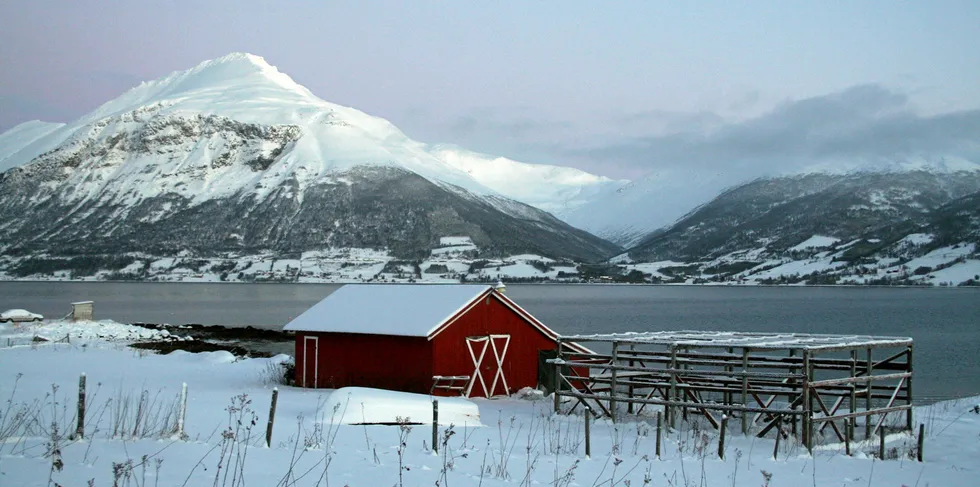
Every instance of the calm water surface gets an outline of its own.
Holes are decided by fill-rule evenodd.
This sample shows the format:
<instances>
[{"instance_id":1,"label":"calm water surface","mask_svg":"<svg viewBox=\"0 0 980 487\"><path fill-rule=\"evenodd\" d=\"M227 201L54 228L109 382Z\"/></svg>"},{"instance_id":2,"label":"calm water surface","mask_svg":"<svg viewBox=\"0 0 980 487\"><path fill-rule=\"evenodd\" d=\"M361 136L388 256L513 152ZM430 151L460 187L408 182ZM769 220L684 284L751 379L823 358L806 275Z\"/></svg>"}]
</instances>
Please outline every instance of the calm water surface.
<instances>
[{"instance_id":1,"label":"calm water surface","mask_svg":"<svg viewBox=\"0 0 980 487\"><path fill-rule=\"evenodd\" d=\"M696 287L588 285L510 285L507 294L554 330L565 334L692 329L705 330L889 335L910 336L915 339L916 400L980 394L980 293L973 289L903 288ZM244 325L278 328L340 286L307 284L84 283L61 282L0 282L0 309L23 307L51 318L67 315L72 301L94 300L96 317L125 322Z\"/></svg>"}]
</instances>

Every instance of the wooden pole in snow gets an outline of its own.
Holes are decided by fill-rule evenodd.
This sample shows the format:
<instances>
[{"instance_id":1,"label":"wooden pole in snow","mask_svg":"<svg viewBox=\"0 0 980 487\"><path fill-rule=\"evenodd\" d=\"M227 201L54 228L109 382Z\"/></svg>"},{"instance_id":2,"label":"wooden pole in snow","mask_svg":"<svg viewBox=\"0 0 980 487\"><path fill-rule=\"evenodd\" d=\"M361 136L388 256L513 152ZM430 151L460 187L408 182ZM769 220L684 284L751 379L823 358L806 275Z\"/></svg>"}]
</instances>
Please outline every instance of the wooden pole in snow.
<instances>
[{"instance_id":1,"label":"wooden pole in snow","mask_svg":"<svg viewBox=\"0 0 980 487\"><path fill-rule=\"evenodd\" d=\"M433 408L432 431L432 447L433 453L438 453L438 400L432 400Z\"/></svg>"},{"instance_id":2,"label":"wooden pole in snow","mask_svg":"<svg viewBox=\"0 0 980 487\"><path fill-rule=\"evenodd\" d=\"M781 427L782 419L782 415L778 415L776 418L776 440L774 445L773 454L773 460L777 460L778 453L780 441L782 434L782 425Z\"/></svg>"},{"instance_id":3,"label":"wooden pole in snow","mask_svg":"<svg viewBox=\"0 0 980 487\"><path fill-rule=\"evenodd\" d=\"M923 460L924 435L924 424L920 424L919 429L917 449L917 461L921 463Z\"/></svg>"},{"instance_id":4,"label":"wooden pole in snow","mask_svg":"<svg viewBox=\"0 0 980 487\"><path fill-rule=\"evenodd\" d=\"M266 439L266 443L267 447L271 447L271 441L272 435L278 395L278 389L277 387L273 389L271 403L270 411L267 424Z\"/></svg>"},{"instance_id":5,"label":"wooden pole in snow","mask_svg":"<svg viewBox=\"0 0 980 487\"><path fill-rule=\"evenodd\" d=\"M176 435L178 439L185 439L185 423L187 399L187 384L183 382L181 392Z\"/></svg>"},{"instance_id":6,"label":"wooden pole in snow","mask_svg":"<svg viewBox=\"0 0 980 487\"><path fill-rule=\"evenodd\" d=\"M728 419L728 415L723 415L720 428L720 436L718 448L718 455L720 459L724 460L724 454L725 448L724 446L726 434Z\"/></svg>"},{"instance_id":7,"label":"wooden pole in snow","mask_svg":"<svg viewBox=\"0 0 980 487\"><path fill-rule=\"evenodd\" d=\"M657 419L656 442L656 455L659 459L661 455L662 430L663 422L663 415L661 412L657 412Z\"/></svg>"},{"instance_id":8,"label":"wooden pole in snow","mask_svg":"<svg viewBox=\"0 0 980 487\"><path fill-rule=\"evenodd\" d=\"M885 455L885 429L883 424L879 429L879 459L884 461Z\"/></svg>"},{"instance_id":9,"label":"wooden pole in snow","mask_svg":"<svg viewBox=\"0 0 980 487\"><path fill-rule=\"evenodd\" d=\"M85 414L86 392L86 374L82 372L79 379L78 402L78 413L77 426L75 434L76 439L84 439L84 422Z\"/></svg>"},{"instance_id":10,"label":"wooden pole in snow","mask_svg":"<svg viewBox=\"0 0 980 487\"><path fill-rule=\"evenodd\" d=\"M591 410L587 407L584 414L585 428L585 452L586 458L590 458L591 456L590 426L591 414Z\"/></svg>"}]
</instances>

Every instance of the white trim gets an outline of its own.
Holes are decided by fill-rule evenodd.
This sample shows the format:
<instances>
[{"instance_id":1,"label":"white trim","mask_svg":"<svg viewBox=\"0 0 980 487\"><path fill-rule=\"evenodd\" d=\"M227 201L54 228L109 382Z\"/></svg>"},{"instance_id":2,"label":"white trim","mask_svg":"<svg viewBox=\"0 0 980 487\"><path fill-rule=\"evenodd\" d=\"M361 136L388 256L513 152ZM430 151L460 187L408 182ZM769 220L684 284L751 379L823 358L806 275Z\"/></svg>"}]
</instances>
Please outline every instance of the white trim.
<instances>
[{"instance_id":1,"label":"white trim","mask_svg":"<svg viewBox=\"0 0 980 487\"><path fill-rule=\"evenodd\" d=\"M503 365L511 337L510 335L490 335L489 338L490 345L493 351L497 364L497 371L490 389L490 394L487 396L493 395L496 390L498 379L503 383L504 391L504 395L509 395L510 391L503 370ZM498 353L498 350L494 339L501 339L501 338L505 339L503 351Z\"/></svg>"},{"instance_id":2,"label":"white trim","mask_svg":"<svg viewBox=\"0 0 980 487\"><path fill-rule=\"evenodd\" d=\"M440 322L440 323L429 330L426 336L428 340L432 340L450 326L472 308L477 305L489 290L492 294L492 289L488 285L487 290L485 290L463 305L455 312Z\"/></svg>"},{"instance_id":3,"label":"white trim","mask_svg":"<svg viewBox=\"0 0 980 487\"><path fill-rule=\"evenodd\" d=\"M303 388L309 388L307 374L309 357L307 345L307 341L312 340L314 341L314 349L313 358L314 366L313 383L312 388L317 388L318 370L318 336L304 336L303 347Z\"/></svg>"},{"instance_id":4,"label":"white trim","mask_svg":"<svg viewBox=\"0 0 980 487\"><path fill-rule=\"evenodd\" d=\"M478 378L482 386L484 393L484 397L489 397L486 385L481 373L480 368L488 347L489 337L484 336L480 337L466 337L465 341L475 368L465 392L464 397L470 397L473 386ZM483 342L484 346L478 359L474 353L472 343Z\"/></svg>"}]
</instances>

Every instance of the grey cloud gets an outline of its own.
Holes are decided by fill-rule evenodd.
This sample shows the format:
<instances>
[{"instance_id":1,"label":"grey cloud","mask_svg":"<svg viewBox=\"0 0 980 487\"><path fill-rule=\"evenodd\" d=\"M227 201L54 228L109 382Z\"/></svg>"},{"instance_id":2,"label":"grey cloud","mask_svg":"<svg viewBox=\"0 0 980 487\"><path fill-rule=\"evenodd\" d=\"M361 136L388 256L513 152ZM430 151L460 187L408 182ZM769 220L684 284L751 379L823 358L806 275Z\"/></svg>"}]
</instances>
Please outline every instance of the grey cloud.
<instances>
[{"instance_id":1,"label":"grey cloud","mask_svg":"<svg viewBox=\"0 0 980 487\"><path fill-rule=\"evenodd\" d=\"M731 167L748 167L762 171L774 168L784 170L828 160L878 160L909 155L955 155L969 158L980 155L980 110L970 110L924 117L913 110L906 94L889 90L878 85L861 85L833 94L784 103L766 114L740 123L728 124L706 133L690 132L638 137L590 149L579 154L598 164L603 161L640 168L653 168L697 165L703 168L721 170Z\"/></svg>"}]
</instances>

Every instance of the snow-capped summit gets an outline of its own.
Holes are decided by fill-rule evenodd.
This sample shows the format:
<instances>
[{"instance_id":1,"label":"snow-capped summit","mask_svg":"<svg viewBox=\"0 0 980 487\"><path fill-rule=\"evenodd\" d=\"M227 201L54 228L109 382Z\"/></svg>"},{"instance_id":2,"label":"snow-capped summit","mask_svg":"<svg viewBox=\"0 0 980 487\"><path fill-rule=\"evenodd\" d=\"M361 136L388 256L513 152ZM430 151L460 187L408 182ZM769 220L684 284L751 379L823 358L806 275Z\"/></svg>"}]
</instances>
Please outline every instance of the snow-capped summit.
<instances>
[{"instance_id":1,"label":"snow-capped summit","mask_svg":"<svg viewBox=\"0 0 980 487\"><path fill-rule=\"evenodd\" d=\"M427 145L410 139L387 120L320 99L257 55L234 53L139 85L71 123L0 135L16 140L0 162L6 171L0 173L0 229L26 247L65 243L81 237L126 237L111 248L140 248L132 242L148 230L137 227L159 225L175 232L174 223L199 228L208 235L207 245L230 242L232 247L312 249L319 245L397 247L396 253L407 255L427 251L432 240L444 235L469 234L482 248L563 255L562 246L578 257L597 258L615 246L565 225L548 214L507 197L517 193L494 191L477 177L431 153ZM556 236L548 239L513 226L543 225ZM178 236L168 235L171 250L187 243ZM377 216L383 223L365 218L351 218L356 214ZM50 213L47 220L37 213L38 205ZM259 225L243 233L240 226ZM358 225L373 225L368 232ZM560 242L571 239L571 248Z\"/></svg>"}]
</instances>

